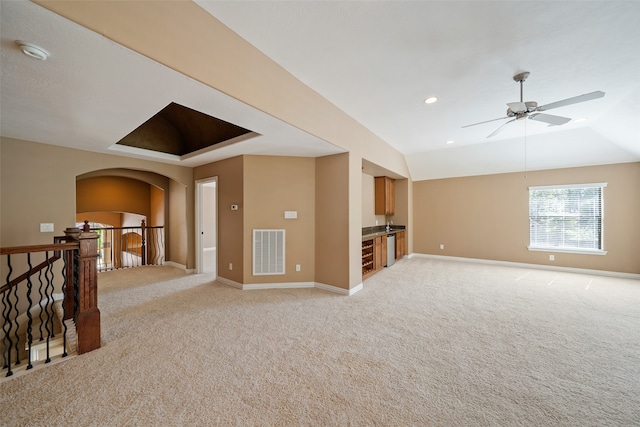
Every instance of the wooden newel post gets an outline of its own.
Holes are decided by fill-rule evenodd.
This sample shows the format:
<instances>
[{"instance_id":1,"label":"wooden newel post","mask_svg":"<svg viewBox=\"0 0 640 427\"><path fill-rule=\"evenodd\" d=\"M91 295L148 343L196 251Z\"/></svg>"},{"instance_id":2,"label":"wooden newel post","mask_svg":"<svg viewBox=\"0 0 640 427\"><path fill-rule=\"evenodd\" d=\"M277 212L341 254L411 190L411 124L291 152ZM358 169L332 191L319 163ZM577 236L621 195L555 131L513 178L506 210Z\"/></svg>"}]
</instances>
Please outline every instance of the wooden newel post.
<instances>
[{"instance_id":1,"label":"wooden newel post","mask_svg":"<svg viewBox=\"0 0 640 427\"><path fill-rule=\"evenodd\" d=\"M85 353L99 348L101 344L100 319L100 313L97 303L98 296L97 281L97 261L98 255L97 246L98 234L94 232L89 232L86 225L78 238L80 244L78 258L78 311L76 321L76 327L78 339L78 354Z\"/></svg>"}]
</instances>

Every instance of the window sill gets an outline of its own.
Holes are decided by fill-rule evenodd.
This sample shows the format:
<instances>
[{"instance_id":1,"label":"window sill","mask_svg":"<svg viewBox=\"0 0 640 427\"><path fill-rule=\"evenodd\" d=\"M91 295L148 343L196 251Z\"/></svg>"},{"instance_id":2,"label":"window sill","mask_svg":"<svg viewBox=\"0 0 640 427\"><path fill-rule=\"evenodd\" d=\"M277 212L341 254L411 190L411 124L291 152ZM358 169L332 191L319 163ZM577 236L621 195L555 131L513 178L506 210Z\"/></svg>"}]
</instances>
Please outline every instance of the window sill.
<instances>
[{"instance_id":1,"label":"window sill","mask_svg":"<svg viewBox=\"0 0 640 427\"><path fill-rule=\"evenodd\" d=\"M602 250L586 249L561 248L551 247L533 247L529 246L527 250L531 251L549 252L560 253L582 254L587 255L606 255L607 251Z\"/></svg>"}]
</instances>

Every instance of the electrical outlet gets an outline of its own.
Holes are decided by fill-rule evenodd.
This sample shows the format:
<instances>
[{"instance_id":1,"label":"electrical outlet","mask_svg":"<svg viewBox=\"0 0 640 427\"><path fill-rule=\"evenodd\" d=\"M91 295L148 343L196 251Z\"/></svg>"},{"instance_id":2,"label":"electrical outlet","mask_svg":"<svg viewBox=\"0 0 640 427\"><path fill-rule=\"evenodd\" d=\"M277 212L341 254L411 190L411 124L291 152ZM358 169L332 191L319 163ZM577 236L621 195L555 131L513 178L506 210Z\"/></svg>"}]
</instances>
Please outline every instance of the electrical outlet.
<instances>
[{"instance_id":1,"label":"electrical outlet","mask_svg":"<svg viewBox=\"0 0 640 427\"><path fill-rule=\"evenodd\" d=\"M553 255L549 255L549 259L550 261L554 261L555 260L555 256Z\"/></svg>"},{"instance_id":2,"label":"electrical outlet","mask_svg":"<svg viewBox=\"0 0 640 427\"><path fill-rule=\"evenodd\" d=\"M229 263L229 270L233 270L233 264L231 263Z\"/></svg>"},{"instance_id":3,"label":"electrical outlet","mask_svg":"<svg viewBox=\"0 0 640 427\"><path fill-rule=\"evenodd\" d=\"M440 249L443 250L444 250L444 244L440 244Z\"/></svg>"},{"instance_id":4,"label":"electrical outlet","mask_svg":"<svg viewBox=\"0 0 640 427\"><path fill-rule=\"evenodd\" d=\"M301 266L300 264L296 264L296 271L299 272L301 271Z\"/></svg>"}]
</instances>

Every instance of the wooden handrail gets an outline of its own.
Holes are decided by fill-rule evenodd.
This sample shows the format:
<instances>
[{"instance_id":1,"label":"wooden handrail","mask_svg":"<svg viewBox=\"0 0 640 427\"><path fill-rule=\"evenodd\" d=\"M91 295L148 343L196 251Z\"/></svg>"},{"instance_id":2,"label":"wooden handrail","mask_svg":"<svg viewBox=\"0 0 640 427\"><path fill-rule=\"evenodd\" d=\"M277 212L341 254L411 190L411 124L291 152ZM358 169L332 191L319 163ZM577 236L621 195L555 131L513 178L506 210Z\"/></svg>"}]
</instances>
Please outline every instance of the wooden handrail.
<instances>
[{"instance_id":1,"label":"wooden handrail","mask_svg":"<svg viewBox=\"0 0 640 427\"><path fill-rule=\"evenodd\" d=\"M31 275L36 273L50 265L59 259L62 250L71 250L79 248L79 242L70 242L66 243L60 243L36 245L12 247L0 248L0 255L7 255L24 254L38 252L54 252L54 256L51 257L42 262L21 275L15 278L8 283L0 287L0 294L1 294L9 290L14 286L25 280Z\"/></svg>"},{"instance_id":2,"label":"wooden handrail","mask_svg":"<svg viewBox=\"0 0 640 427\"><path fill-rule=\"evenodd\" d=\"M100 228L96 227L96 228L91 227L91 231L102 230L116 230L137 229L141 229L141 226L128 226L124 227L106 227ZM163 226L145 226L146 228L155 229L161 229L165 227Z\"/></svg>"},{"instance_id":3,"label":"wooden handrail","mask_svg":"<svg viewBox=\"0 0 640 427\"><path fill-rule=\"evenodd\" d=\"M0 255L26 254L36 252L54 251L54 258L59 259L62 251L67 250L67 283L64 303L67 310L73 314L73 299L74 285L73 270L74 256L70 250L77 249L77 290L76 288L78 306L76 318L76 326L78 342L76 351L80 354L99 348L101 339L100 326L100 312L97 305L97 244L98 234L90 232L87 223L83 229L75 228L69 228L65 230L66 236L54 237L54 243L0 248ZM19 283L18 279L33 273L34 269L28 273L16 278L1 288L8 288L14 286L14 282ZM39 264L36 268L43 268L49 264L46 259L44 263Z\"/></svg>"},{"instance_id":4,"label":"wooden handrail","mask_svg":"<svg viewBox=\"0 0 640 427\"><path fill-rule=\"evenodd\" d=\"M25 254L31 252L36 252L57 251L71 249L75 249L79 248L79 242L69 242L67 243L61 243L45 244L24 246L20 246L8 247L0 248L0 255L21 254Z\"/></svg>"}]
</instances>

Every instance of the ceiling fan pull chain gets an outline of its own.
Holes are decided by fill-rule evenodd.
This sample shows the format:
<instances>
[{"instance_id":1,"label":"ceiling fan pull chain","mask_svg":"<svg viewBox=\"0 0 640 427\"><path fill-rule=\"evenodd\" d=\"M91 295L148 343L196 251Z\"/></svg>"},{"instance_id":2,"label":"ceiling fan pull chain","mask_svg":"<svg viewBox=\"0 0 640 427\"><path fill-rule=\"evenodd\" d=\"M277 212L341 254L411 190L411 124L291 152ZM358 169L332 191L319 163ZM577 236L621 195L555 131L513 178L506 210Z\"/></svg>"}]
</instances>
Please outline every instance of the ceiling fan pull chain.
<instances>
[{"instance_id":1,"label":"ceiling fan pull chain","mask_svg":"<svg viewBox=\"0 0 640 427\"><path fill-rule=\"evenodd\" d=\"M525 180L527 177L527 120L525 120L524 123L524 174Z\"/></svg>"}]
</instances>

